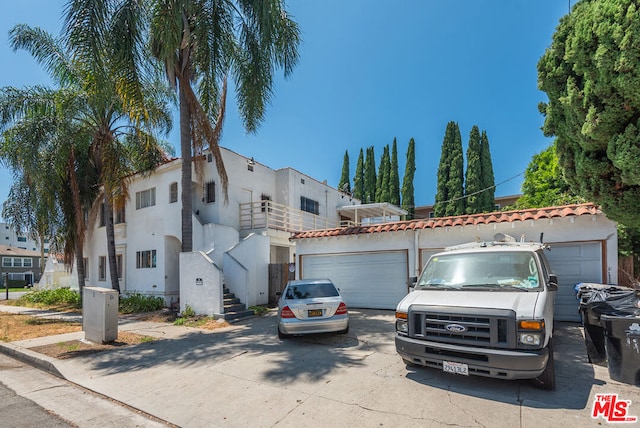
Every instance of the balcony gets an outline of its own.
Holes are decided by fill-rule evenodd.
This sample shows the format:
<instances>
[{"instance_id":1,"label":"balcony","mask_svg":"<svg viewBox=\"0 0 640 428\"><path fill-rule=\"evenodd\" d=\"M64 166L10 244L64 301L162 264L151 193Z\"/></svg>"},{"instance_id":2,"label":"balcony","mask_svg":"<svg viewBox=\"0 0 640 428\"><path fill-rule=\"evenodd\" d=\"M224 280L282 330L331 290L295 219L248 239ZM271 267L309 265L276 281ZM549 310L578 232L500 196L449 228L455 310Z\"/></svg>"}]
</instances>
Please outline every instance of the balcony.
<instances>
[{"instance_id":1,"label":"balcony","mask_svg":"<svg viewBox=\"0 0 640 428\"><path fill-rule=\"evenodd\" d=\"M407 215L406 211L387 203L380 203L344 206L337 208L337 216L346 220L338 221L270 201L265 200L257 202L240 204L240 231L261 230L275 230L287 232L301 232L311 230L351 227L363 224L384 223L388 221L396 221L402 216Z\"/></svg>"},{"instance_id":2,"label":"balcony","mask_svg":"<svg viewBox=\"0 0 640 428\"><path fill-rule=\"evenodd\" d=\"M240 230L244 231L253 230L263 230L268 229L289 232L298 232L310 230L325 229L340 227L346 227L348 224L342 224L334 220L287 206L264 200L257 202L240 204Z\"/></svg>"}]
</instances>

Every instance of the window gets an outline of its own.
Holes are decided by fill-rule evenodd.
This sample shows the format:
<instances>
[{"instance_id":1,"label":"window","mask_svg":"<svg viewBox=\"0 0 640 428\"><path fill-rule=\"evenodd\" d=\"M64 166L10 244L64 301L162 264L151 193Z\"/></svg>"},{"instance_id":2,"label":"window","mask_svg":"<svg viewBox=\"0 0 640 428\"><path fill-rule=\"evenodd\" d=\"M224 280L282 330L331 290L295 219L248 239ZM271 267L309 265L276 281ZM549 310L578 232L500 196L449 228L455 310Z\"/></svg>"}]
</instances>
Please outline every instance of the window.
<instances>
[{"instance_id":1,"label":"window","mask_svg":"<svg viewBox=\"0 0 640 428\"><path fill-rule=\"evenodd\" d=\"M122 274L123 270L123 255L121 254L117 254L116 257L116 261L117 269L118 279L121 280L123 276Z\"/></svg>"},{"instance_id":2,"label":"window","mask_svg":"<svg viewBox=\"0 0 640 428\"><path fill-rule=\"evenodd\" d=\"M126 219L125 218L125 206L123 205L120 207L115 209L114 216L114 224L120 224L125 223Z\"/></svg>"},{"instance_id":3,"label":"window","mask_svg":"<svg viewBox=\"0 0 640 428\"><path fill-rule=\"evenodd\" d=\"M301 210L304 211L314 214L318 215L319 213L319 203L316 201L309 199L305 197L301 197Z\"/></svg>"},{"instance_id":4,"label":"window","mask_svg":"<svg viewBox=\"0 0 640 428\"><path fill-rule=\"evenodd\" d=\"M33 260L30 258L24 258L23 261L23 267L28 268L32 267L33 265Z\"/></svg>"},{"instance_id":5,"label":"window","mask_svg":"<svg viewBox=\"0 0 640 428\"><path fill-rule=\"evenodd\" d=\"M436 212L432 211L430 213L429 211L428 218L431 218L429 219L434 218L435 218L435 213Z\"/></svg>"},{"instance_id":6,"label":"window","mask_svg":"<svg viewBox=\"0 0 640 428\"><path fill-rule=\"evenodd\" d=\"M252 164L248 164L247 166L248 170L249 171L253 172L254 170L254 168Z\"/></svg>"},{"instance_id":7,"label":"window","mask_svg":"<svg viewBox=\"0 0 640 428\"><path fill-rule=\"evenodd\" d=\"M104 256L99 256L99 280L101 281L105 281L106 279L106 257Z\"/></svg>"},{"instance_id":8,"label":"window","mask_svg":"<svg viewBox=\"0 0 640 428\"><path fill-rule=\"evenodd\" d=\"M207 161L208 163L212 163L213 159L212 155L213 154L209 153L207 155Z\"/></svg>"},{"instance_id":9,"label":"window","mask_svg":"<svg viewBox=\"0 0 640 428\"><path fill-rule=\"evenodd\" d=\"M147 250L145 251L140 251L136 252L136 268L156 268L156 250Z\"/></svg>"},{"instance_id":10,"label":"window","mask_svg":"<svg viewBox=\"0 0 640 428\"><path fill-rule=\"evenodd\" d=\"M14 258L13 261L13 267L22 267L22 259L20 258Z\"/></svg>"},{"instance_id":11,"label":"window","mask_svg":"<svg viewBox=\"0 0 640 428\"><path fill-rule=\"evenodd\" d=\"M17 238L18 242L26 242L27 240L27 238L25 237L20 236Z\"/></svg>"},{"instance_id":12,"label":"window","mask_svg":"<svg viewBox=\"0 0 640 428\"><path fill-rule=\"evenodd\" d=\"M88 272L89 267L88 258L83 258L84 271L85 279L86 280L87 280L89 275L89 270Z\"/></svg>"},{"instance_id":13,"label":"window","mask_svg":"<svg viewBox=\"0 0 640 428\"><path fill-rule=\"evenodd\" d=\"M169 203L176 203L178 199L178 182L174 182L170 184L170 187L169 192L170 192Z\"/></svg>"},{"instance_id":14,"label":"window","mask_svg":"<svg viewBox=\"0 0 640 428\"><path fill-rule=\"evenodd\" d=\"M264 194L262 194L261 199L262 203L261 204L261 211L264 212L268 209L268 213L272 211L271 205L270 201L273 199L269 196Z\"/></svg>"},{"instance_id":15,"label":"window","mask_svg":"<svg viewBox=\"0 0 640 428\"><path fill-rule=\"evenodd\" d=\"M12 258L10 257L3 257L2 262L2 266L5 267L12 267Z\"/></svg>"},{"instance_id":16,"label":"window","mask_svg":"<svg viewBox=\"0 0 640 428\"><path fill-rule=\"evenodd\" d=\"M211 203L215 202L215 183L214 181L210 181L205 184L205 202L207 203Z\"/></svg>"},{"instance_id":17,"label":"window","mask_svg":"<svg viewBox=\"0 0 640 428\"><path fill-rule=\"evenodd\" d=\"M136 192L136 209L140 209L152 206L155 206L156 199L155 196L155 187L144 191Z\"/></svg>"}]
</instances>

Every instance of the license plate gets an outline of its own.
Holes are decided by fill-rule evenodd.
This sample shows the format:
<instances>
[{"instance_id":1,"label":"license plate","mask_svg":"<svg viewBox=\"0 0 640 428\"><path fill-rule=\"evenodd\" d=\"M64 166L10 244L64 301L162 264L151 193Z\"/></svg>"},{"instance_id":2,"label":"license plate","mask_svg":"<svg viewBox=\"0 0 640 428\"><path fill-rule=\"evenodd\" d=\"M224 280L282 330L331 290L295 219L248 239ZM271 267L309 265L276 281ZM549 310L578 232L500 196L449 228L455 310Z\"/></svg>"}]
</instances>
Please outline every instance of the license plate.
<instances>
[{"instance_id":1,"label":"license plate","mask_svg":"<svg viewBox=\"0 0 640 428\"><path fill-rule=\"evenodd\" d=\"M322 315L322 310L318 309L313 309L315 310L308 310L308 317L321 317Z\"/></svg>"},{"instance_id":2,"label":"license plate","mask_svg":"<svg viewBox=\"0 0 640 428\"><path fill-rule=\"evenodd\" d=\"M468 364L453 362L443 361L443 371L448 373L459 374L467 376L469 375L468 370Z\"/></svg>"}]
</instances>

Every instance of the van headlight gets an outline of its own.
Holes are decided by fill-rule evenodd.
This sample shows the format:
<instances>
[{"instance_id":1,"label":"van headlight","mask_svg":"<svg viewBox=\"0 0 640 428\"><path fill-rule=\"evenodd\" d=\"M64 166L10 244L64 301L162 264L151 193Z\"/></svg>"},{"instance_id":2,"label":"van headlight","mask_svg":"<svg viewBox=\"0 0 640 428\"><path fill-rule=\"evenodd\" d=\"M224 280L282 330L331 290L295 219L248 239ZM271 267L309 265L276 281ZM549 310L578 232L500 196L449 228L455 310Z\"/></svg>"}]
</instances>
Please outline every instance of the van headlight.
<instances>
[{"instance_id":1,"label":"van headlight","mask_svg":"<svg viewBox=\"0 0 640 428\"><path fill-rule=\"evenodd\" d=\"M408 335L408 325L406 321L404 320L396 320L396 330L398 334L407 335Z\"/></svg>"},{"instance_id":2,"label":"van headlight","mask_svg":"<svg viewBox=\"0 0 640 428\"><path fill-rule=\"evenodd\" d=\"M396 332L399 334L404 335L408 335L408 324L407 320L409 315L405 312L396 311Z\"/></svg>"},{"instance_id":3,"label":"van headlight","mask_svg":"<svg viewBox=\"0 0 640 428\"><path fill-rule=\"evenodd\" d=\"M531 346L540 346L542 342L542 335L539 333L534 333L523 332L519 333L519 342L524 345Z\"/></svg>"},{"instance_id":4,"label":"van headlight","mask_svg":"<svg viewBox=\"0 0 640 428\"><path fill-rule=\"evenodd\" d=\"M545 324L544 320L520 320L518 323L518 340L519 344L529 347L541 347L544 341L545 329Z\"/></svg>"}]
</instances>

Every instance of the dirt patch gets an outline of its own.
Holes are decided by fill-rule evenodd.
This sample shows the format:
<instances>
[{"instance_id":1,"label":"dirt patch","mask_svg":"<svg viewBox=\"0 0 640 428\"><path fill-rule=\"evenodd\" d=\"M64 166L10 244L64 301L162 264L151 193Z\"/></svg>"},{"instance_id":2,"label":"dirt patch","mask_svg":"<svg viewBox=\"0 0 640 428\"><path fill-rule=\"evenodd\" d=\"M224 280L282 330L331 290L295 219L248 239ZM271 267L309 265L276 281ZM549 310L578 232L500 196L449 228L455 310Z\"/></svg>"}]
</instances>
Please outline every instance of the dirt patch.
<instances>
[{"instance_id":1,"label":"dirt patch","mask_svg":"<svg viewBox=\"0 0 640 428\"><path fill-rule=\"evenodd\" d=\"M67 322L54 319L48 319L24 315L4 313L0 313L0 341L9 342L67 333L81 331L82 329L82 324L78 322Z\"/></svg>"},{"instance_id":2,"label":"dirt patch","mask_svg":"<svg viewBox=\"0 0 640 428\"><path fill-rule=\"evenodd\" d=\"M128 332L119 332L117 339L113 342L102 344L93 343L79 340L75 340L46 345L30 348L30 350L58 359L66 359L100 352L113 350L158 340L155 338Z\"/></svg>"}]
</instances>

